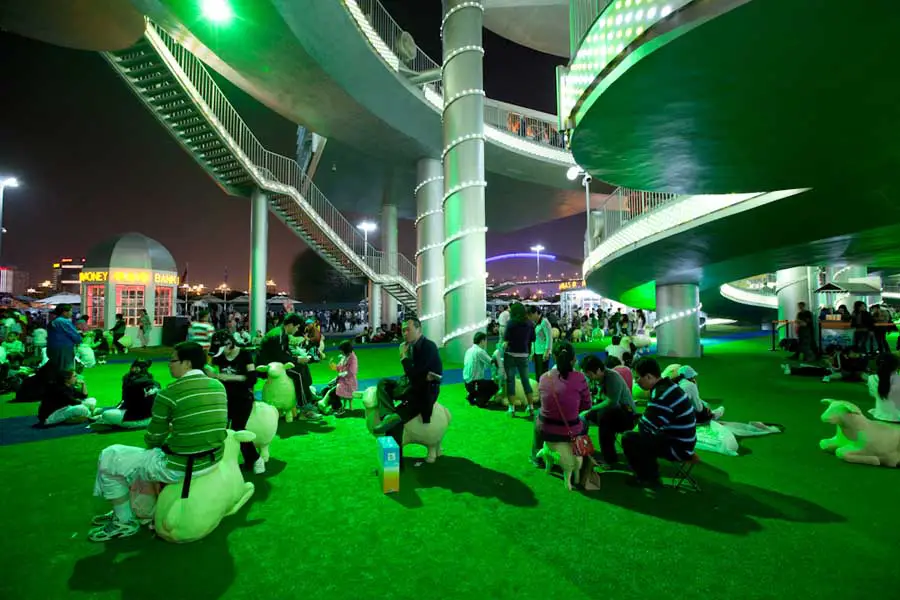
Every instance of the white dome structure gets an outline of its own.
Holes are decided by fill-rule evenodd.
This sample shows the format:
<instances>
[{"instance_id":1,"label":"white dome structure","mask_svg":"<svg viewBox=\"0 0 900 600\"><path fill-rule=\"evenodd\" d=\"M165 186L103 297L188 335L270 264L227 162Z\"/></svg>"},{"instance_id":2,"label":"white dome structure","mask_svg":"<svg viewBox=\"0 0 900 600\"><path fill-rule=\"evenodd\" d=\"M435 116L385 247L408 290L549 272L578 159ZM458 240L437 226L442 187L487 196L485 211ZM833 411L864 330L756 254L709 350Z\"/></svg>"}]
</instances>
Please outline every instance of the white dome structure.
<instances>
[{"instance_id":1,"label":"white dome structure","mask_svg":"<svg viewBox=\"0 0 900 600\"><path fill-rule=\"evenodd\" d=\"M136 346L160 344L164 318L175 315L175 304L179 280L175 261L167 249L160 243L142 234L131 232L113 237L95 246L88 253L80 275L81 285L82 307L90 328L110 329L116 321L116 315L121 314L126 322L126 334ZM145 309L150 320L150 327L141 328L142 319Z\"/></svg>"}]
</instances>

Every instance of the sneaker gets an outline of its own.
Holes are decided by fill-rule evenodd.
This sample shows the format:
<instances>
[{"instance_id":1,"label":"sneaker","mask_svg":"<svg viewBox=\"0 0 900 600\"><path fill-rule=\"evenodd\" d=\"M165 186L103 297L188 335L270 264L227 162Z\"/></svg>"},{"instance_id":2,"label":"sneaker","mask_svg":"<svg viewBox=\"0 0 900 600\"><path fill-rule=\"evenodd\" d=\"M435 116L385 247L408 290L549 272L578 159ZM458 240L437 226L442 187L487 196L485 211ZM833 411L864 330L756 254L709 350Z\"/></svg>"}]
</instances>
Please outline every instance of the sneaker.
<instances>
[{"instance_id":1,"label":"sneaker","mask_svg":"<svg viewBox=\"0 0 900 600\"><path fill-rule=\"evenodd\" d=\"M90 530L87 537L92 541L99 542L103 542L118 538L122 538L131 537L140 531L140 524L134 520L124 522L114 518L105 524Z\"/></svg>"},{"instance_id":2,"label":"sneaker","mask_svg":"<svg viewBox=\"0 0 900 600\"><path fill-rule=\"evenodd\" d=\"M516 411L515 406L511 405L508 408L507 413L509 417L514 417Z\"/></svg>"},{"instance_id":3,"label":"sneaker","mask_svg":"<svg viewBox=\"0 0 900 600\"><path fill-rule=\"evenodd\" d=\"M90 523L95 526L101 526L111 521L115 518L114 512L112 510L104 514L93 517Z\"/></svg>"},{"instance_id":4,"label":"sneaker","mask_svg":"<svg viewBox=\"0 0 900 600\"><path fill-rule=\"evenodd\" d=\"M529 405L526 409L526 416L530 418L534 416L534 407Z\"/></svg>"},{"instance_id":5,"label":"sneaker","mask_svg":"<svg viewBox=\"0 0 900 600\"><path fill-rule=\"evenodd\" d=\"M823 377L821 381L827 383L831 382L830 381L830 376L827 375Z\"/></svg>"},{"instance_id":6,"label":"sneaker","mask_svg":"<svg viewBox=\"0 0 900 600\"><path fill-rule=\"evenodd\" d=\"M302 420L315 422L323 420L323 415L312 410L306 410L301 412L298 418Z\"/></svg>"},{"instance_id":7,"label":"sneaker","mask_svg":"<svg viewBox=\"0 0 900 600\"><path fill-rule=\"evenodd\" d=\"M266 466L265 462L263 458L258 458L253 465L253 473L258 475L266 472Z\"/></svg>"}]
</instances>

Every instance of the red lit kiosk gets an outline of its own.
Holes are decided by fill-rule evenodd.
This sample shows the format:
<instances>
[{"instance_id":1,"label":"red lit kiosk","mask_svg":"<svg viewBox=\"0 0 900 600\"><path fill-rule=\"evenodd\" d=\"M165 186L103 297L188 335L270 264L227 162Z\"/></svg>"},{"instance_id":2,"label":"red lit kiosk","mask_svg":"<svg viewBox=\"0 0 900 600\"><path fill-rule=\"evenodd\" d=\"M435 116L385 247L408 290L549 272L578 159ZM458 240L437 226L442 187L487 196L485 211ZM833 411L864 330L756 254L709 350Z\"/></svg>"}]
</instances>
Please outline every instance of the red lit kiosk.
<instances>
[{"instance_id":1,"label":"red lit kiosk","mask_svg":"<svg viewBox=\"0 0 900 600\"><path fill-rule=\"evenodd\" d=\"M92 248L87 255L80 277L83 312L91 328L110 329L114 323L116 314L124 314L127 325L126 335L134 342L138 341L140 310L146 309L154 325L148 337L148 345L160 345L164 318L175 314L175 304L179 279L175 262L168 250L158 242L139 233L126 233L107 240Z\"/></svg>"}]
</instances>

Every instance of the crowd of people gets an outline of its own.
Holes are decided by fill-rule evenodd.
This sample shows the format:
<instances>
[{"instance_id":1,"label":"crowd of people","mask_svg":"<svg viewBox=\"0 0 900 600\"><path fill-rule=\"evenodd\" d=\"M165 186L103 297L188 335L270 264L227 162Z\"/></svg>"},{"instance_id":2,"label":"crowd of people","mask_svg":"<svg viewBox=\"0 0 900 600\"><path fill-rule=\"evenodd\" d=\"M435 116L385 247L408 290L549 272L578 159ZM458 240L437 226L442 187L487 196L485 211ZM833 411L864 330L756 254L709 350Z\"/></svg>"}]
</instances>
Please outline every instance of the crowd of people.
<instances>
[{"instance_id":1,"label":"crowd of people","mask_svg":"<svg viewBox=\"0 0 900 600\"><path fill-rule=\"evenodd\" d=\"M150 361L135 360L123 379L122 400L116 407L100 409L72 368L75 346L81 335L66 306L49 325L46 363L59 372L57 400L42 400L37 415L44 426L72 420L90 420L94 425L144 428L147 449L114 444L100 454L94 494L111 502L111 512L96 517L89 537L98 542L132 535L140 529L129 502L129 486L136 480L172 484L208 473L221 459L226 428L243 429L252 413L256 380L265 376L255 366L281 362L292 382L299 419L318 421L327 413L343 414L358 386L359 363L351 340L341 341L339 360L329 363L336 376L317 393L308 364L322 358L322 327L316 318L292 313L282 316L265 335L247 344L237 330L217 329L209 323L209 315L201 312L191 325L187 341L174 346L167 364L174 381L163 389L150 374ZM524 395L526 416L534 418L530 457L533 466L545 468L540 452L545 443L568 443L595 428L599 448L595 465L602 470L628 465L636 484L647 489L661 486L659 460L681 463L692 459L697 441L697 426L722 417L723 408L713 408L700 397L697 370L685 364L669 376L653 358L610 353L605 359L591 353L578 360L572 344L537 307L513 303L498 322L501 336L494 353L488 354L486 332L478 332L465 356L463 375L467 398L472 405L485 406L492 400L509 405L508 415L516 417L515 399ZM443 367L436 343L424 337L419 319L407 318L402 324L399 356L402 378L379 381L376 391L380 421L373 433L394 436L402 447L403 426L418 417L427 425L440 392ZM897 360L880 364L878 393L890 398L900 392ZM243 468L256 474L265 473L265 464L251 442L242 443ZM620 318L609 333L637 332L642 320ZM588 487L596 459L592 454L584 456L588 477L581 480ZM635 400L636 389L647 395L645 406ZM538 386L531 385L529 362L533 364ZM621 464L616 441L625 456Z\"/></svg>"}]
</instances>

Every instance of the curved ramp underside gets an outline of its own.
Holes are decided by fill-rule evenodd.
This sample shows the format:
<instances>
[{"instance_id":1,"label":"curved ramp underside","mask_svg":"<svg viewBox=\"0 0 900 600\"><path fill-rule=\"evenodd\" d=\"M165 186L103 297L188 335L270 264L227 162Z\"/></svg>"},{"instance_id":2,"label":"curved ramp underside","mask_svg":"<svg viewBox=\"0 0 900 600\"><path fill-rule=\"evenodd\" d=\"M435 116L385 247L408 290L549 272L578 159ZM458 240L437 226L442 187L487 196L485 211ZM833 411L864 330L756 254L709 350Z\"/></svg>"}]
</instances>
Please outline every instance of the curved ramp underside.
<instances>
[{"instance_id":1,"label":"curved ramp underside","mask_svg":"<svg viewBox=\"0 0 900 600\"><path fill-rule=\"evenodd\" d=\"M602 80L572 138L574 158L598 178L623 187L688 194L714 194L843 185L851 181L861 188L876 189L882 182L893 180L900 169L900 148L895 137L900 128L900 77L896 66L900 50L900 9L894 0L846 1L842 0L695 0L649 29L634 45L629 55Z\"/></svg>"},{"instance_id":2,"label":"curved ramp underside","mask_svg":"<svg viewBox=\"0 0 900 600\"><path fill-rule=\"evenodd\" d=\"M889 200L900 194L900 184L874 192L863 193L851 188L807 191L765 202L765 194L751 205L739 206L651 235L609 256L585 277L589 287L605 296L617 299L631 306L653 309L655 283L699 283L702 301L720 303L718 287L722 284L759 273L808 264L864 264L872 268L894 268L900 265L900 204ZM635 228L639 220L627 225Z\"/></svg>"}]
</instances>

